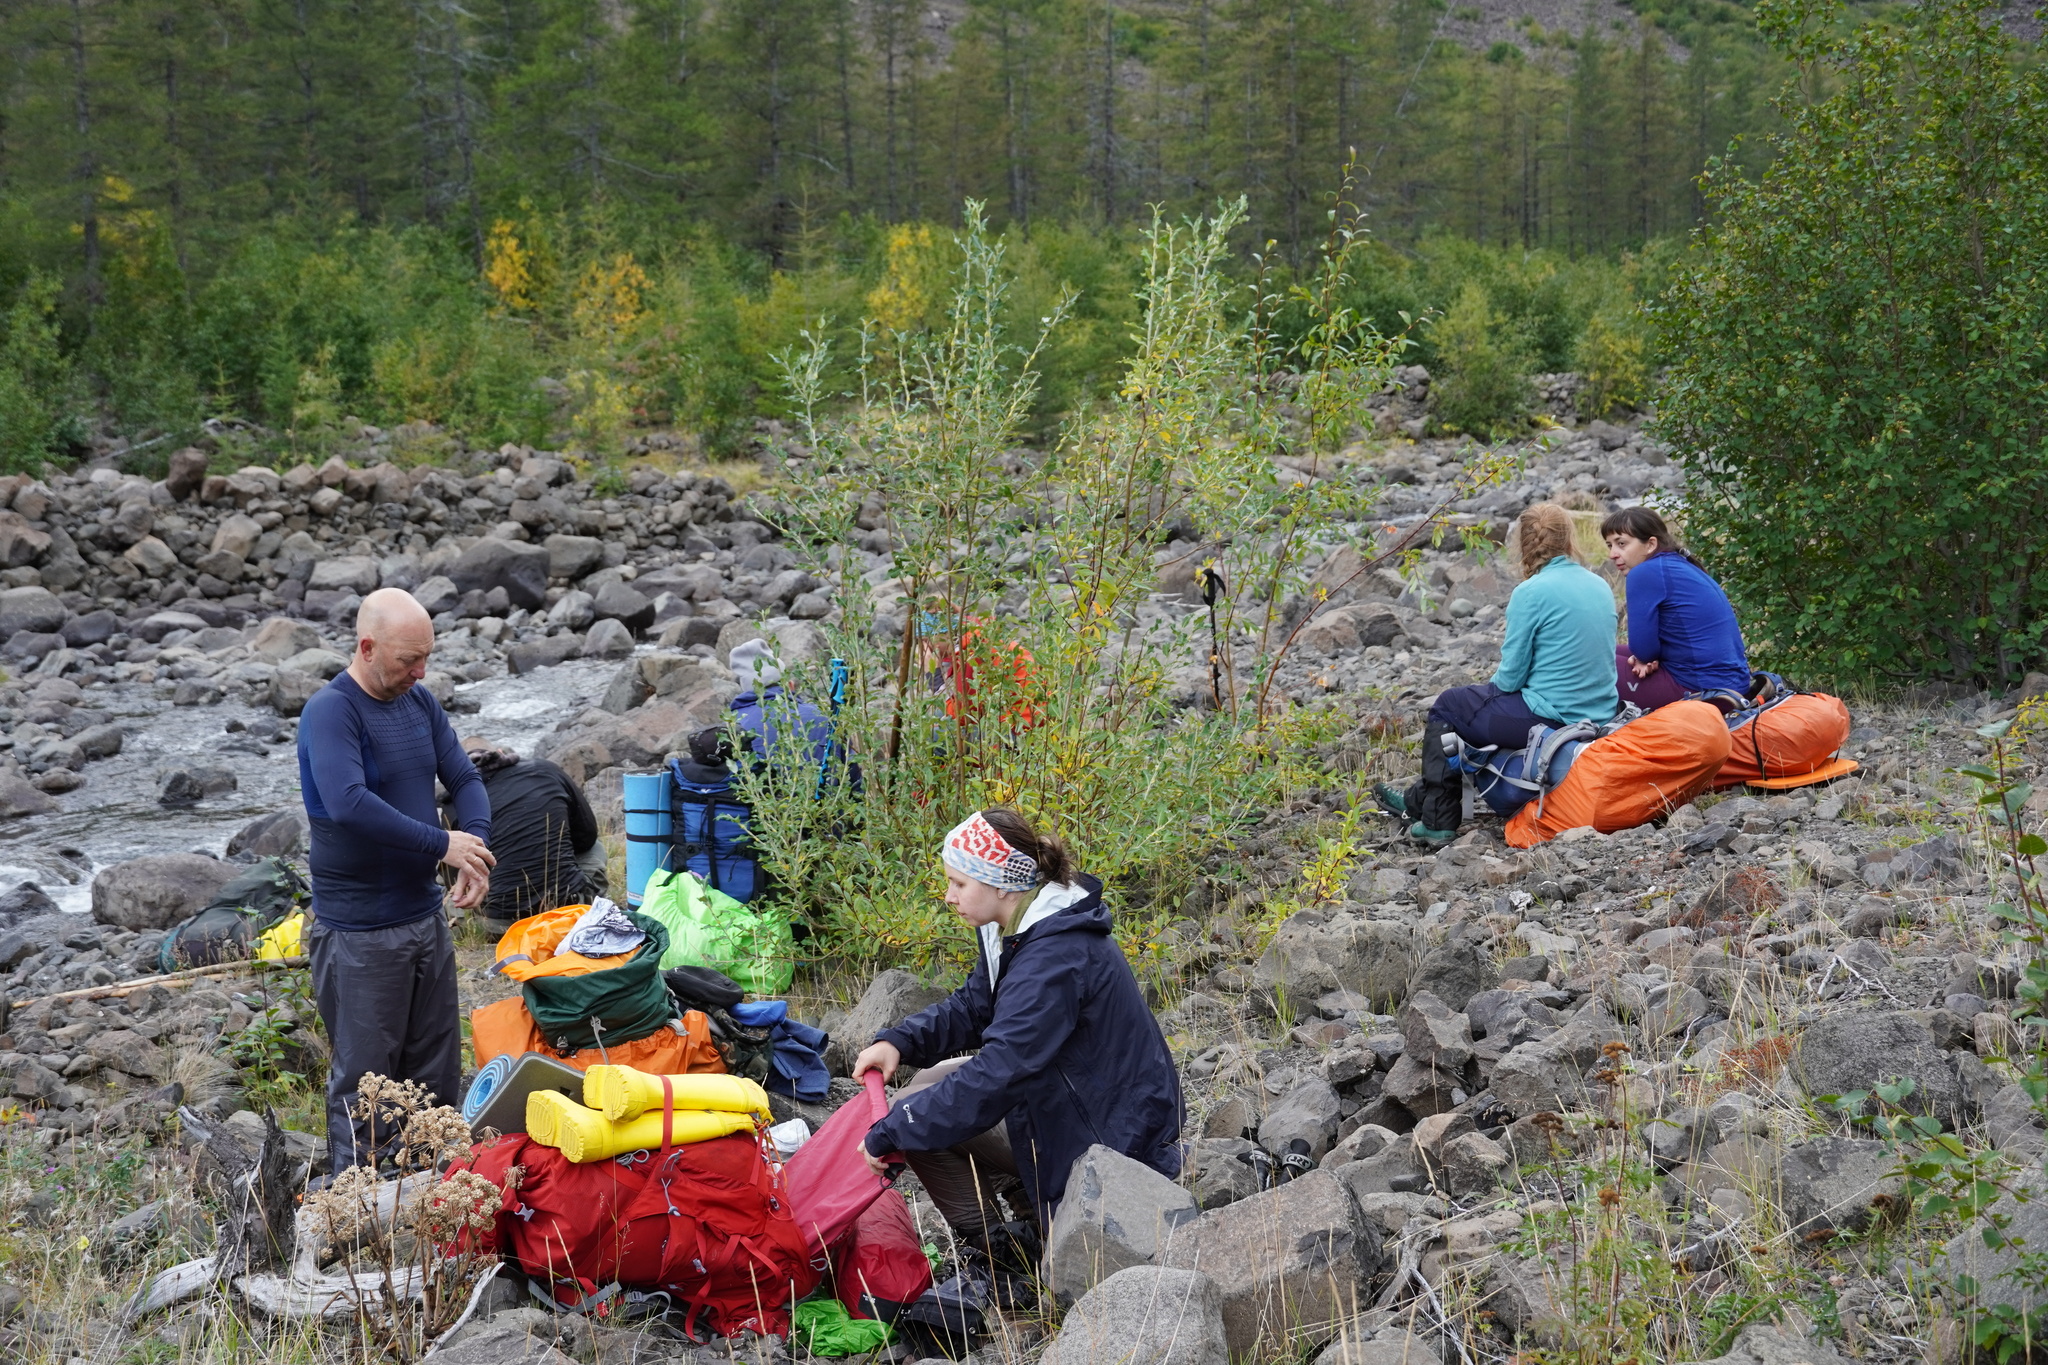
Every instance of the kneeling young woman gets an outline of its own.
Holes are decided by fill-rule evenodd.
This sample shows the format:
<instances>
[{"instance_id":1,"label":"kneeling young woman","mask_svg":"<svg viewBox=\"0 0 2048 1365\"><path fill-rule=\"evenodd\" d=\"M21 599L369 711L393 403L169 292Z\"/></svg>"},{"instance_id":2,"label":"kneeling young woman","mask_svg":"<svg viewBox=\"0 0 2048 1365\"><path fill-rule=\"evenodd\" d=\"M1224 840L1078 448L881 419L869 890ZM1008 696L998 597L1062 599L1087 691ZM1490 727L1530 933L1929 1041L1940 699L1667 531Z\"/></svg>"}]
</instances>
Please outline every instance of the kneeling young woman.
<instances>
[{"instance_id":1,"label":"kneeling young woman","mask_svg":"<svg viewBox=\"0 0 2048 1365\"><path fill-rule=\"evenodd\" d=\"M1721 587L1679 543L1659 514L1643 506L1610 513L1600 526L1610 562L1626 579L1628 643L1615 651L1620 699L1648 711L1701 691L1722 690L1745 694L1752 680L1738 618Z\"/></svg>"},{"instance_id":2,"label":"kneeling young woman","mask_svg":"<svg viewBox=\"0 0 2048 1365\"><path fill-rule=\"evenodd\" d=\"M949 906L979 937L979 957L965 984L945 1000L881 1032L854 1062L855 1077L875 1068L889 1081L903 1061L923 1068L867 1136L869 1160L900 1151L963 1243L986 1247L987 1233L1001 1220L991 1195L1006 1184L1021 1185L1024 1207L1015 1210L1048 1229L1075 1160L1094 1144L1106 1145L1173 1178L1180 1172L1181 1090L1167 1044L1113 935L1097 878L1076 872L1058 838L1038 833L1015 811L977 811L948 834L941 849Z\"/></svg>"}]
</instances>

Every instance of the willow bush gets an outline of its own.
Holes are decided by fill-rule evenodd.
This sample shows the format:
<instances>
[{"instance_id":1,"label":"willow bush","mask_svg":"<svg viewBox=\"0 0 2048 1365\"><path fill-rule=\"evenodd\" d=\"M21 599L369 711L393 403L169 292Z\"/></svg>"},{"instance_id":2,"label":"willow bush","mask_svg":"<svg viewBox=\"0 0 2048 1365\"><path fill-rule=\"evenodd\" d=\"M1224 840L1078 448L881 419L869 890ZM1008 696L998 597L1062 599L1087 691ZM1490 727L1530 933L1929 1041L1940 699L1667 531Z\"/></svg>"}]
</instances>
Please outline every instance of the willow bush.
<instances>
[{"instance_id":1,"label":"willow bush","mask_svg":"<svg viewBox=\"0 0 2048 1365\"><path fill-rule=\"evenodd\" d=\"M2048 352L2048 75L1988 15L1959 0L1932 0L1891 20L1841 30L1838 4L1781 0L1758 8L1765 30L1834 94L1807 107L1782 100L1789 124L1770 170L1754 183L1722 165L1706 176L1716 222L1701 233L1660 313L1671 364L1659 420L1690 468L1692 544L1722 577L1744 621L1753 659L1816 680L1879 682L1939 677L2009 684L2048 658Z\"/></svg>"},{"instance_id":2,"label":"willow bush","mask_svg":"<svg viewBox=\"0 0 2048 1365\"><path fill-rule=\"evenodd\" d=\"M1037 362L1066 323L1072 299L1055 301L1029 336L1006 332L1006 251L971 204L947 311L929 331L864 337L856 404L836 405L830 342L817 336L782 357L816 468L780 511L793 542L811 547L815 572L833 582L842 616L827 634L848 672L840 730L865 769L861 796L787 772L754 777L755 837L789 901L826 925L835 955L927 964L962 953L967 941L937 908L939 839L968 809L1010 803L1060 832L1107 888L1128 950L1141 962L1191 886L1198 856L1270 805L1282 781L1275 755L1314 722L1275 706L1265 683L1285 640L1279 604L1303 588L1304 562L1372 511L1359 483L1315 476L1357 429L1361 401L1385 383L1400 346L1337 304L1354 234L1334 230L1320 273L1270 295L1232 285L1224 269L1241 202L1202 222L1155 221L1143 240L1128 362L1108 402L1069 425L1049 455L1019 448L1036 400ZM1201 663L1212 615L1186 598L1162 605L1160 551L1179 536L1181 583L1196 569L1220 576L1213 626L1219 640L1252 645L1253 673ZM886 528L894 544L893 580L874 584L843 570L860 521ZM1282 342L1266 322L1286 302L1308 309L1313 323ZM800 692L827 695L822 664L798 668Z\"/></svg>"}]
</instances>

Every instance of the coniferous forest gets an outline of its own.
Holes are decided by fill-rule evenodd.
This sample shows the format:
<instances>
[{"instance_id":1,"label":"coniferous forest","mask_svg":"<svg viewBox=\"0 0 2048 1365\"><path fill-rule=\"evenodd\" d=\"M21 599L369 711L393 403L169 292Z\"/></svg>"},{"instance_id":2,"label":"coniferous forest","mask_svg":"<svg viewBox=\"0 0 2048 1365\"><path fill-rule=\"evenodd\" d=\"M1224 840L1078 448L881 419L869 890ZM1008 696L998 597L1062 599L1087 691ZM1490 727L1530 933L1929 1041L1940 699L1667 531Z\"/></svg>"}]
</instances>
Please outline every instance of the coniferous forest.
<instances>
[{"instance_id":1,"label":"coniferous forest","mask_svg":"<svg viewBox=\"0 0 2048 1365\"><path fill-rule=\"evenodd\" d=\"M1129 245L1156 205L1177 216L1245 196L1244 268L1289 272L1316 250L1347 161L1380 261L1359 286L1379 325L1464 303L1479 326L1503 325L1533 368L1567 368L1588 319L1638 287L1645 247L1691 228L1704 210L1695 178L1711 156L1758 157L1787 68L1757 39L1748 9L1722 0L1680 0L1669 9L1560 6L1554 24L1433 0L1192 0L1107 6L1087 0L486 0L20 0L6 8L0 90L0 283L12 384L5 455L17 461L58 450L95 420L136 438L228 414L295 430L340 415L453 424L479 436L540 437L573 408L592 442L639 419L685 422L716 438L774 404L766 357L809 324L847 331L868 315L901 325L928 307L965 201L981 201L1020 271L1016 306L1041 309L1067 284L1083 296L1061 350L1047 358L1047 411L1072 406L1108 373L1127 328Z\"/></svg>"}]
</instances>

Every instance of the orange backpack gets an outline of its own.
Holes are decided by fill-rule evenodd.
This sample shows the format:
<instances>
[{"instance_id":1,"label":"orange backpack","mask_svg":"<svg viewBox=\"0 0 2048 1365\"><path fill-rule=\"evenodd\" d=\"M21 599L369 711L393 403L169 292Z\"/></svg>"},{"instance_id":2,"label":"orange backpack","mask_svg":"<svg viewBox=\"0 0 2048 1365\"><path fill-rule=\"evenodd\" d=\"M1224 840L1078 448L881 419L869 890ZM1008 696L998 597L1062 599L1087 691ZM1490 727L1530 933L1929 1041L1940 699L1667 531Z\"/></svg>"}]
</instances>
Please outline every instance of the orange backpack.
<instances>
[{"instance_id":1,"label":"orange backpack","mask_svg":"<svg viewBox=\"0 0 2048 1365\"><path fill-rule=\"evenodd\" d=\"M1794 693L1770 704L1729 718L1731 751L1714 782L1716 789L1751 783L1819 775L1830 767L1852 728L1848 707L1837 697L1814 693Z\"/></svg>"},{"instance_id":2,"label":"orange backpack","mask_svg":"<svg viewBox=\"0 0 2048 1365\"><path fill-rule=\"evenodd\" d=\"M657 1075L726 1072L724 1061L711 1036L708 1017L698 1010L682 1013L680 1020L639 1039L565 1054L555 1051L542 1036L521 996L513 995L471 1012L475 1066L480 1069L498 1055L518 1057L527 1052L538 1052L581 1070L606 1061Z\"/></svg>"},{"instance_id":3,"label":"orange backpack","mask_svg":"<svg viewBox=\"0 0 2048 1365\"><path fill-rule=\"evenodd\" d=\"M1538 801L1525 805L1505 826L1508 845L1528 849L1571 829L1588 825L1603 833L1632 828L1685 804L1709 787L1728 756L1731 741L1721 710L1704 701L1682 700L1658 708L1585 747L1561 782Z\"/></svg>"}]
</instances>

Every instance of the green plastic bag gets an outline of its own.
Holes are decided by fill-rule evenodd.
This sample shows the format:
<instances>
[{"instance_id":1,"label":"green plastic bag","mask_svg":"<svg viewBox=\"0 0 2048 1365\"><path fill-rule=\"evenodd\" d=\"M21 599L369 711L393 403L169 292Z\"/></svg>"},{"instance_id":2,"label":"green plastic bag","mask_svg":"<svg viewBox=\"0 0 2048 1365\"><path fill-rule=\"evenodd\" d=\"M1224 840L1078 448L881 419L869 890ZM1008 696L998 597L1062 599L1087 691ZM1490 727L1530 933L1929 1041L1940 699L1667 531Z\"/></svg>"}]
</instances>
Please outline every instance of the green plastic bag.
<instances>
[{"instance_id":1,"label":"green plastic bag","mask_svg":"<svg viewBox=\"0 0 2048 1365\"><path fill-rule=\"evenodd\" d=\"M778 914L756 910L712 888L690 872L657 870L648 879L638 912L660 922L668 930L669 946L660 963L664 970L681 966L704 966L719 970L755 997L778 997L787 991L794 976L794 941L788 921Z\"/></svg>"},{"instance_id":2,"label":"green plastic bag","mask_svg":"<svg viewBox=\"0 0 2048 1365\"><path fill-rule=\"evenodd\" d=\"M792 1315L793 1334L815 1356L839 1357L872 1352L889 1343L894 1331L889 1324L876 1320L852 1318L844 1304L835 1298L819 1297L799 1304Z\"/></svg>"}]
</instances>

